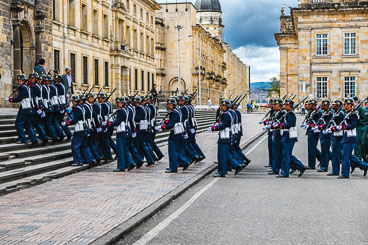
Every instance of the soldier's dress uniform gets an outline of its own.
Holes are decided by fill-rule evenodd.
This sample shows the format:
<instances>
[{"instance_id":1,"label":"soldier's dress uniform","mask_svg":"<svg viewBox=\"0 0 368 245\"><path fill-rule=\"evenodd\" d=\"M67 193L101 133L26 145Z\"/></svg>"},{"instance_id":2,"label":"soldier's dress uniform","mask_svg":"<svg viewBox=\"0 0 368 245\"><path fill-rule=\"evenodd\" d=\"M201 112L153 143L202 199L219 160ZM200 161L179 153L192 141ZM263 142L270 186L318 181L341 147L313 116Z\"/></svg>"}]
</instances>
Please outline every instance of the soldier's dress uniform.
<instances>
[{"instance_id":1,"label":"soldier's dress uniform","mask_svg":"<svg viewBox=\"0 0 368 245\"><path fill-rule=\"evenodd\" d=\"M136 167L139 168L144 164L143 159L141 155L139 153L137 148L136 147L136 127L134 119L135 117L135 110L134 106L130 104L131 105L127 105L127 109L129 113L128 119L129 125L129 136L127 140L128 147L133 160ZM130 99L126 99L127 101Z\"/></svg>"},{"instance_id":2,"label":"soldier's dress uniform","mask_svg":"<svg viewBox=\"0 0 368 245\"><path fill-rule=\"evenodd\" d=\"M85 109L82 105L77 105L73 107L73 115L72 119L62 123L62 124L67 125L75 125L74 132L71 144L72 153L74 162L72 165L75 166L80 166L86 163L91 165L95 165L96 163L88 147L87 140L88 130L86 114ZM74 95L73 100L79 102L82 98L77 99Z\"/></svg>"},{"instance_id":3,"label":"soldier's dress uniform","mask_svg":"<svg viewBox=\"0 0 368 245\"><path fill-rule=\"evenodd\" d=\"M318 172L327 172L329 164L331 152L330 152L332 136L332 133L323 131L328 127L329 123L333 116L333 114L329 109L327 112L323 112L318 122L317 123L317 128L314 132L319 132L319 137L321 145L320 170L319 168ZM321 104L330 105L330 101L328 100L323 100Z\"/></svg>"},{"instance_id":4,"label":"soldier's dress uniform","mask_svg":"<svg viewBox=\"0 0 368 245\"><path fill-rule=\"evenodd\" d=\"M321 155L321 153L317 148L319 137L319 132L315 132L313 129L316 125L322 115L322 113L318 110L316 110L312 112L310 117L308 121L307 120L308 127L307 127L308 145L308 166L311 170L316 168L316 159L320 159ZM311 100L311 103L318 103L314 100Z\"/></svg>"},{"instance_id":5,"label":"soldier's dress uniform","mask_svg":"<svg viewBox=\"0 0 368 245\"><path fill-rule=\"evenodd\" d=\"M357 143L354 149L354 154L360 159L364 159L364 162L368 160L367 156L368 152L367 153L368 141L367 135L368 133L368 108L366 107L363 108L363 104L362 106L358 108L359 116L359 122L357 128Z\"/></svg>"},{"instance_id":6,"label":"soldier's dress uniform","mask_svg":"<svg viewBox=\"0 0 368 245\"><path fill-rule=\"evenodd\" d=\"M110 147L114 152L116 154L117 154L116 145L114 141L112 140L113 130L114 132L113 128L108 128L107 135L108 142ZM108 117L111 117L113 115L114 111L113 112L113 107L110 101L107 100L107 101L103 104L107 106L107 113L106 113ZM110 121L113 121L114 119L115 118L111 118Z\"/></svg>"},{"instance_id":7,"label":"soldier's dress uniform","mask_svg":"<svg viewBox=\"0 0 368 245\"><path fill-rule=\"evenodd\" d=\"M148 107L150 111L150 123L151 129L149 132L149 138L151 147L154 152L158 158L157 161L161 160L164 156L163 154L155 142L156 135L156 131L157 121L156 119L158 114L158 109L155 105L151 103L152 104L147 104Z\"/></svg>"},{"instance_id":8,"label":"soldier's dress uniform","mask_svg":"<svg viewBox=\"0 0 368 245\"><path fill-rule=\"evenodd\" d=\"M43 143L43 145L46 145L49 139L49 138L46 133L44 125L45 125L43 119L46 115L44 112L43 93L42 86L40 82L40 80L39 80L31 87L33 91L33 99L35 107L36 112L37 113L33 115L33 121L32 125L35 127L38 133L39 137Z\"/></svg>"},{"instance_id":9,"label":"soldier's dress uniform","mask_svg":"<svg viewBox=\"0 0 368 245\"><path fill-rule=\"evenodd\" d=\"M60 139L57 134L53 124L52 121L54 109L53 105L51 103L51 97L52 99L50 85L44 82L42 86L42 95L43 99L44 111L46 113L46 117L43 118L43 120L47 134L53 139L53 143L54 143ZM47 77L48 83L52 81L51 75Z\"/></svg>"},{"instance_id":10,"label":"soldier's dress uniform","mask_svg":"<svg viewBox=\"0 0 368 245\"><path fill-rule=\"evenodd\" d=\"M273 129L272 138L272 174L279 174L281 165L282 157L282 147L281 140L282 138L279 127L278 129ZM281 110L279 111L275 111L274 117L272 119L272 124L278 124L283 117L285 113L285 111ZM278 101L275 101L275 103L282 103L282 100Z\"/></svg>"},{"instance_id":11,"label":"soldier's dress uniform","mask_svg":"<svg viewBox=\"0 0 368 245\"><path fill-rule=\"evenodd\" d=\"M356 129L359 119L358 113L356 112L348 113L348 112L343 122L342 126L333 127L333 131L339 131L343 130L342 149L342 169L341 174L338 178L349 178L349 173L351 164L354 164L354 167L358 167L364 171L364 176L366 176L368 168L367 163L360 161L357 157L352 154L354 149L355 144L357 139L356 138L357 134ZM345 100L345 104L349 104L353 105L354 104L352 99Z\"/></svg>"},{"instance_id":12,"label":"soldier's dress uniform","mask_svg":"<svg viewBox=\"0 0 368 245\"><path fill-rule=\"evenodd\" d=\"M178 168L180 163L181 146L183 138L184 130L184 126L182 125L180 108L176 107L170 111L169 115L169 119L166 119L164 123L161 127L162 130L170 130L170 133L168 141L169 161L169 168L165 171L168 173L174 173L178 172ZM176 99L171 97L168 101L168 104L173 104L175 107L177 104ZM182 166L184 171L189 165L185 165L187 166Z\"/></svg>"},{"instance_id":13,"label":"soldier's dress uniform","mask_svg":"<svg viewBox=\"0 0 368 245\"><path fill-rule=\"evenodd\" d=\"M56 80L57 82L55 85L57 89L57 94L59 102L59 106L58 111L55 112L55 119L56 123L60 125L68 140L71 139L72 135L72 134L68 126L65 126L61 125L61 122L64 121L64 117L66 110L67 107L69 106L67 102L66 94L66 90L64 86L60 81L62 79L60 75L58 75Z\"/></svg>"},{"instance_id":14,"label":"soldier's dress uniform","mask_svg":"<svg viewBox=\"0 0 368 245\"><path fill-rule=\"evenodd\" d=\"M331 159L332 163L332 169L331 173L328 174L328 176L338 176L340 173L340 167L342 159L342 146L341 142L343 137L343 131L332 132L332 155ZM341 124L345 117L345 115L342 110L338 112L335 112L331 121L330 124L333 128ZM342 101L334 101L334 103L339 103L340 106L342 106Z\"/></svg>"},{"instance_id":15,"label":"soldier's dress uniform","mask_svg":"<svg viewBox=\"0 0 368 245\"><path fill-rule=\"evenodd\" d=\"M55 84L51 84L49 88L50 88L50 99L52 107L52 111L51 122L54 128L56 133L60 139L61 140L63 140L65 137L64 133L61 127L60 114L60 109L61 107L59 99L58 89Z\"/></svg>"},{"instance_id":16,"label":"soldier's dress uniform","mask_svg":"<svg viewBox=\"0 0 368 245\"><path fill-rule=\"evenodd\" d=\"M227 111L223 113L222 113L219 120L219 123L212 127L211 128L212 131L220 131L219 134L219 138L217 143L218 145L218 170L214 177L225 177L228 169L228 166L231 165L230 161L232 160L230 155L232 139L231 124L232 126L232 118L230 114L231 113ZM230 106L230 101L226 100L225 100L221 102L228 105L226 106Z\"/></svg>"}]
</instances>

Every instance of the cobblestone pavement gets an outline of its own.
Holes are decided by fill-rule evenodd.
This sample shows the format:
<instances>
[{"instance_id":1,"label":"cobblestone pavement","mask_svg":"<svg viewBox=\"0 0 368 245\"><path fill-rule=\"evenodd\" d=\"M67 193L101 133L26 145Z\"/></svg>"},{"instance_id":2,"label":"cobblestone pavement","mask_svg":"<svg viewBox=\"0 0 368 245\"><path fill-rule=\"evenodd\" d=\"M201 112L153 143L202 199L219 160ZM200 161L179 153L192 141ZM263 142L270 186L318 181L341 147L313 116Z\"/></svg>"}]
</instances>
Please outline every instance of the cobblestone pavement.
<instances>
[{"instance_id":1,"label":"cobblestone pavement","mask_svg":"<svg viewBox=\"0 0 368 245\"><path fill-rule=\"evenodd\" d=\"M208 167L216 160L217 152L216 142L218 134L209 132L197 135L197 140L207 157L205 161L190 167L186 172L170 175L163 173L168 164L167 156L158 164L151 167L147 167L127 173L113 173L112 171L116 166L116 162L75 174L24 190L0 197L0 244L88 244L140 212ZM258 134L261 130L257 123L263 115L246 115L244 121L245 136L242 141L246 141ZM167 146L162 147L164 154L167 154Z\"/></svg>"}]
</instances>

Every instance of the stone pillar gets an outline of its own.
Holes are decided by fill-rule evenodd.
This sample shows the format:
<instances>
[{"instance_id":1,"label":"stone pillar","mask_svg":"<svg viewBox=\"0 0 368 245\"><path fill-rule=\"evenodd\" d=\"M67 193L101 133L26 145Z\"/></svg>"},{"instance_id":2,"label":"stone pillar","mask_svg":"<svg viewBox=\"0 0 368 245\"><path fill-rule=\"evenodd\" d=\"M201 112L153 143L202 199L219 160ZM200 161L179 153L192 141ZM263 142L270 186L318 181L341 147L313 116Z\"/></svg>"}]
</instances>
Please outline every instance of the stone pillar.
<instances>
[{"instance_id":1,"label":"stone pillar","mask_svg":"<svg viewBox=\"0 0 368 245\"><path fill-rule=\"evenodd\" d=\"M20 22L19 20L15 21L13 19L13 60L14 64L13 85L16 85L17 83L16 79L17 75L21 73L21 61L22 58L21 53L21 39L20 26Z\"/></svg>"},{"instance_id":2,"label":"stone pillar","mask_svg":"<svg viewBox=\"0 0 368 245\"><path fill-rule=\"evenodd\" d=\"M36 52L36 61L37 61L43 57L42 46L42 38L43 28L40 26L36 26L35 29Z\"/></svg>"}]
</instances>

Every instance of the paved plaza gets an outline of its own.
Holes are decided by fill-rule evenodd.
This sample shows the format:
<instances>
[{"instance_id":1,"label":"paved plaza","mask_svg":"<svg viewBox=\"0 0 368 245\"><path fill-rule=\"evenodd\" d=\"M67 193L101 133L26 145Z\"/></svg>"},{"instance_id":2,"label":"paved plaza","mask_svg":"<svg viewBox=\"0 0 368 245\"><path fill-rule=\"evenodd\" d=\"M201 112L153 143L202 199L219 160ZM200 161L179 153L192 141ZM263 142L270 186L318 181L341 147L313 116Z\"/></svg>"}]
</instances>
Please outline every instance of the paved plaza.
<instances>
[{"instance_id":1,"label":"paved plaza","mask_svg":"<svg viewBox=\"0 0 368 245\"><path fill-rule=\"evenodd\" d=\"M151 167L147 167L127 173L113 173L112 170L116 167L116 163L109 164L75 174L27 189L0 197L0 244L87 244L95 240L132 217L209 167L214 165L217 155L217 133L206 132L198 135L198 141L207 157L205 161L192 166L187 171L171 175L163 173L168 165L167 156L158 164ZM261 128L256 124L264 115L244 115L244 127L247 135L243 139L243 143L261 132ZM167 155L167 146L163 146L164 155Z\"/></svg>"}]
</instances>

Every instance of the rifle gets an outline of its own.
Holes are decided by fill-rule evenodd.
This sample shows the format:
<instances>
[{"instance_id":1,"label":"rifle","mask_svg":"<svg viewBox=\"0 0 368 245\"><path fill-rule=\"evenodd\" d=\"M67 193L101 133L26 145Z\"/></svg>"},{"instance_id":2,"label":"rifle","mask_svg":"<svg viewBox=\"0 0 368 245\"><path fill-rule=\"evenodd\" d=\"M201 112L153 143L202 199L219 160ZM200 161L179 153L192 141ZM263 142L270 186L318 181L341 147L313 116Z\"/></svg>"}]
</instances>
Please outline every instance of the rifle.
<instances>
[{"instance_id":1,"label":"rifle","mask_svg":"<svg viewBox=\"0 0 368 245\"><path fill-rule=\"evenodd\" d=\"M89 95L93 89L93 85L89 91L88 91L87 95Z\"/></svg>"},{"instance_id":2,"label":"rifle","mask_svg":"<svg viewBox=\"0 0 368 245\"><path fill-rule=\"evenodd\" d=\"M309 96L306 97L296 105L294 106L293 107L291 111L295 110L297 108L302 104L303 104L306 99L308 99ZM277 121L279 122L284 118L286 117L287 113L286 113L278 120Z\"/></svg>"},{"instance_id":3,"label":"rifle","mask_svg":"<svg viewBox=\"0 0 368 245\"><path fill-rule=\"evenodd\" d=\"M280 99L284 100L282 101L285 101L287 97L287 95L286 95Z\"/></svg>"},{"instance_id":4,"label":"rifle","mask_svg":"<svg viewBox=\"0 0 368 245\"><path fill-rule=\"evenodd\" d=\"M85 89L82 95L83 98L85 94L86 93L88 88L86 89Z\"/></svg>"},{"instance_id":5,"label":"rifle","mask_svg":"<svg viewBox=\"0 0 368 245\"><path fill-rule=\"evenodd\" d=\"M50 69L48 73L47 74L47 75L51 75L51 72L53 69L54 68Z\"/></svg>"},{"instance_id":6,"label":"rifle","mask_svg":"<svg viewBox=\"0 0 368 245\"><path fill-rule=\"evenodd\" d=\"M106 99L105 101L108 101L112 95L116 92L116 88L115 88Z\"/></svg>"},{"instance_id":7,"label":"rifle","mask_svg":"<svg viewBox=\"0 0 368 245\"><path fill-rule=\"evenodd\" d=\"M189 87L183 94L184 97L187 93L189 89Z\"/></svg>"},{"instance_id":8,"label":"rifle","mask_svg":"<svg viewBox=\"0 0 368 245\"><path fill-rule=\"evenodd\" d=\"M19 91L20 87L28 82L28 80L25 80L22 84L18 86L16 90L15 89L11 95L6 98L8 98L12 97L15 93Z\"/></svg>"},{"instance_id":9,"label":"rifle","mask_svg":"<svg viewBox=\"0 0 368 245\"><path fill-rule=\"evenodd\" d=\"M334 122L334 121L339 114L342 110L343 109L343 105L341 105L339 109L335 112L333 116L329 122L328 126L326 127L326 131L330 130L330 128Z\"/></svg>"},{"instance_id":10,"label":"rifle","mask_svg":"<svg viewBox=\"0 0 368 245\"><path fill-rule=\"evenodd\" d=\"M241 100L237 102L236 106L239 106L244 99L246 98L247 94L245 93Z\"/></svg>"},{"instance_id":11,"label":"rifle","mask_svg":"<svg viewBox=\"0 0 368 245\"><path fill-rule=\"evenodd\" d=\"M198 92L199 88L197 88L195 92L191 94L191 98L192 97Z\"/></svg>"},{"instance_id":12,"label":"rifle","mask_svg":"<svg viewBox=\"0 0 368 245\"><path fill-rule=\"evenodd\" d=\"M346 121L358 108L368 100L368 97L365 98L365 99L360 102L360 103L355 106L353 110L346 115L344 119L340 124L339 126L341 126L345 121L346 123Z\"/></svg>"}]
</instances>

